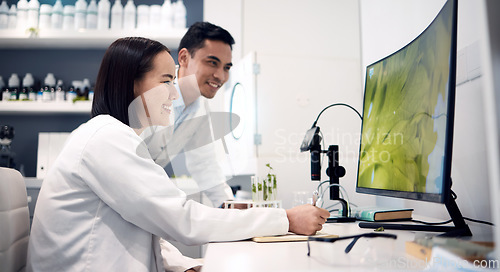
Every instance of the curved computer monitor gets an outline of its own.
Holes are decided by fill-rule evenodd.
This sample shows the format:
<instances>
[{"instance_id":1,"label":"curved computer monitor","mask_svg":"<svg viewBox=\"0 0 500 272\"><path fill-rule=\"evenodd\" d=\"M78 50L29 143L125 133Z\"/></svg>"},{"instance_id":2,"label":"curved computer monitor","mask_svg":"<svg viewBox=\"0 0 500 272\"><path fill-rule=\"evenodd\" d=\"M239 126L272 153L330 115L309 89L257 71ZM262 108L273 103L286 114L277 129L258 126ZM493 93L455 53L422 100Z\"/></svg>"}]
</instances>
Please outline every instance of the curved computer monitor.
<instances>
[{"instance_id":1,"label":"curved computer monitor","mask_svg":"<svg viewBox=\"0 0 500 272\"><path fill-rule=\"evenodd\" d=\"M366 67L366 78L364 95L363 114L356 192L442 203L450 199L452 146L455 96L457 21L457 1L449 0L430 24L418 37L396 52Z\"/></svg>"}]
</instances>

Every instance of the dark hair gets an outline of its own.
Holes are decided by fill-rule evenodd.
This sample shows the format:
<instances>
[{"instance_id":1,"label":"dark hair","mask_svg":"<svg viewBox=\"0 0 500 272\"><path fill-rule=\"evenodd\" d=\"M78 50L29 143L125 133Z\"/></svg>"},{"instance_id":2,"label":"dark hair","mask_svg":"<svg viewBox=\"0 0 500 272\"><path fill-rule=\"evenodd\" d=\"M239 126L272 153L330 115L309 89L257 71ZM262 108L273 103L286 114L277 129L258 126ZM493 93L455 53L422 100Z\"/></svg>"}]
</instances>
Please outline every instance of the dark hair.
<instances>
[{"instance_id":1,"label":"dark hair","mask_svg":"<svg viewBox=\"0 0 500 272\"><path fill-rule=\"evenodd\" d=\"M128 108L134 97L134 81L139 80L149 71L153 69L153 60L156 55L164 51L171 52L168 48L159 42L145 38L139 37L126 37L117 40L111 44L105 53L96 80L91 115L93 117L103 114L108 114L119 120L129 126Z\"/></svg>"},{"instance_id":2,"label":"dark hair","mask_svg":"<svg viewBox=\"0 0 500 272\"><path fill-rule=\"evenodd\" d=\"M229 44L232 50L232 46L235 42L233 38L230 33L221 27L215 25L208 22L197 22L190 26L190 27L180 42L179 51L185 47L193 57L195 53L198 49L203 48L205 40L221 41L227 44Z\"/></svg>"}]
</instances>

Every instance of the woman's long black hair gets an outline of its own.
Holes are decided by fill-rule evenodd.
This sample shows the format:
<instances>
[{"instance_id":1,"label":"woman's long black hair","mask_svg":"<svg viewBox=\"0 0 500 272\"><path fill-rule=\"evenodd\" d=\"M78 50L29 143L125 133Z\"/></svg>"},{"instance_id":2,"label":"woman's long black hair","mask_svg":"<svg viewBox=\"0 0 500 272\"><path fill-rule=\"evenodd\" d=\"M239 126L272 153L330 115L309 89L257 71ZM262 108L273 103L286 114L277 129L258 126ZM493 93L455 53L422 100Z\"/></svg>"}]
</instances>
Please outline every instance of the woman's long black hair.
<instances>
[{"instance_id":1,"label":"woman's long black hair","mask_svg":"<svg viewBox=\"0 0 500 272\"><path fill-rule=\"evenodd\" d=\"M105 53L97 77L94 92L94 96L91 114L92 118L102 114L107 114L112 116L129 126L128 108L134 97L134 81L142 79L145 73L153 69L153 61L155 56L164 51L171 52L168 48L159 42L145 38L139 37L129 37L125 38L121 38L112 43Z\"/></svg>"}]
</instances>

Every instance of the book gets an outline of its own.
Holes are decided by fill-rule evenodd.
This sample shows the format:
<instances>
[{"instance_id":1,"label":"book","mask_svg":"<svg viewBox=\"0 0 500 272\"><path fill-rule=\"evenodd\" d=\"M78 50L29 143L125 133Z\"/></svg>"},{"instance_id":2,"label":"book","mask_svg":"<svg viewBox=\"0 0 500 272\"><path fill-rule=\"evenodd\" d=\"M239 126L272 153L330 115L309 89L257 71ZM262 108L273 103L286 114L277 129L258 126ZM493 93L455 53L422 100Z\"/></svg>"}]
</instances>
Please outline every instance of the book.
<instances>
[{"instance_id":1,"label":"book","mask_svg":"<svg viewBox=\"0 0 500 272\"><path fill-rule=\"evenodd\" d=\"M412 216L413 209L407 208L409 209L396 209L380 207L357 207L351 209L351 216L357 218L358 220L373 221L380 221L401 220L411 220Z\"/></svg>"},{"instance_id":2,"label":"book","mask_svg":"<svg viewBox=\"0 0 500 272\"><path fill-rule=\"evenodd\" d=\"M309 236L305 235L301 235L290 232L284 235L270 236L252 237L252 241L260 243L277 242L288 242L303 241L307 241ZM317 232L313 237L335 238L339 237L338 235L325 233L321 232Z\"/></svg>"}]
</instances>

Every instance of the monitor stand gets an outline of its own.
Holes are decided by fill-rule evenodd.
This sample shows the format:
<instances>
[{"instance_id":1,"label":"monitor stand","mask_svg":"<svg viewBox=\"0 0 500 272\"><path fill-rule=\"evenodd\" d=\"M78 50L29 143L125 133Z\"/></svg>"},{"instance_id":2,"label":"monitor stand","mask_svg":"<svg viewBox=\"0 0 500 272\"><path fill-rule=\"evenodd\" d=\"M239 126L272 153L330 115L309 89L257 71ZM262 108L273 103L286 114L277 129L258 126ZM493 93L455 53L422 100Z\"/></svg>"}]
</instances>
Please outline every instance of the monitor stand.
<instances>
[{"instance_id":1,"label":"monitor stand","mask_svg":"<svg viewBox=\"0 0 500 272\"><path fill-rule=\"evenodd\" d=\"M454 226L436 226L432 225L412 224L394 224L388 223L366 222L360 222L358 227L365 228L377 228L382 227L385 229L408 230L413 231L438 232L445 232L439 235L445 237L455 237L472 236L469 226L466 224L464 219L457 205L455 200L452 196L450 190L450 194L448 200L445 205L450 215L453 222Z\"/></svg>"}]
</instances>

